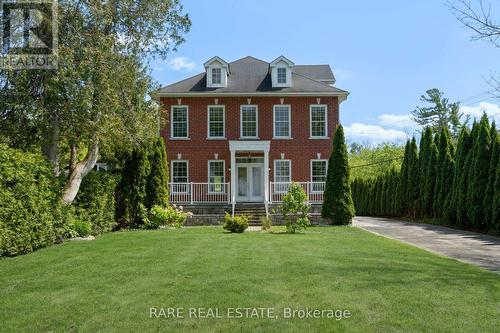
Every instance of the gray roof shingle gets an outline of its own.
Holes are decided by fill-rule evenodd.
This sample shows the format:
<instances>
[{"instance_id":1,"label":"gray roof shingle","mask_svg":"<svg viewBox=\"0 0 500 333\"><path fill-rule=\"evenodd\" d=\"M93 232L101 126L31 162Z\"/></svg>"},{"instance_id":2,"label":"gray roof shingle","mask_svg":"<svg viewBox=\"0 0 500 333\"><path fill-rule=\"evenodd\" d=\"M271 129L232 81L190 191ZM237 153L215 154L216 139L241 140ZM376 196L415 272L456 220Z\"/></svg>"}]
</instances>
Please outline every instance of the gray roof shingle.
<instances>
[{"instance_id":1,"label":"gray roof shingle","mask_svg":"<svg viewBox=\"0 0 500 333\"><path fill-rule=\"evenodd\" d=\"M337 95L348 95L347 91L342 90L325 83L329 81L334 82L335 79L329 65L296 65L293 67L292 76L293 83L292 87L282 88L272 88L271 79L269 69L269 63L249 56L229 63L230 75L228 76L227 87L219 88L207 88L205 72L196 75L186 79L166 86L159 89L156 93L156 96L181 94L186 95L193 94L200 95L205 95L249 93L290 94L299 93L317 93Z\"/></svg>"}]
</instances>

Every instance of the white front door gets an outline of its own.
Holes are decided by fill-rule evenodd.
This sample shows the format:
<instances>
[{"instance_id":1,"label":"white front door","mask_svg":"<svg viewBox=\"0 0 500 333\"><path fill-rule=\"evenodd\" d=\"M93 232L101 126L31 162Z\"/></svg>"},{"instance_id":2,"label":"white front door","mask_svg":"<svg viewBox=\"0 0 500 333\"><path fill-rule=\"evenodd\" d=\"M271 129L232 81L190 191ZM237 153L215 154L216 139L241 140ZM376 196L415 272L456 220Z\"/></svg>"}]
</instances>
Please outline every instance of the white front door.
<instances>
[{"instance_id":1,"label":"white front door","mask_svg":"<svg viewBox=\"0 0 500 333\"><path fill-rule=\"evenodd\" d=\"M263 191L264 187L263 176L263 165L260 163L237 163L237 201L242 202L256 202L263 201Z\"/></svg>"}]
</instances>

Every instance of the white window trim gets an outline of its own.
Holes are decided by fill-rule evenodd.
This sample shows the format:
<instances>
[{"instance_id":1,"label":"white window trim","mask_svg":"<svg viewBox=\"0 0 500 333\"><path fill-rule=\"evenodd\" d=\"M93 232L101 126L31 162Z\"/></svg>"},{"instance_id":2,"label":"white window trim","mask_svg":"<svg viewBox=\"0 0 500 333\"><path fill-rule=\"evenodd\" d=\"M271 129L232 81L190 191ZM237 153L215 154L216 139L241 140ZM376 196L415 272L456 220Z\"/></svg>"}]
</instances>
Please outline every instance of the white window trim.
<instances>
[{"instance_id":1,"label":"white window trim","mask_svg":"<svg viewBox=\"0 0 500 333\"><path fill-rule=\"evenodd\" d=\"M188 105L173 105L171 106L170 119L170 139L173 140L189 140L189 109ZM187 131L186 132L187 136L185 137L174 137L173 134L174 134L173 129L174 122L173 121L173 109L176 108L180 108L178 107L182 107L186 108L186 116L187 128L186 126Z\"/></svg>"},{"instance_id":2,"label":"white window trim","mask_svg":"<svg viewBox=\"0 0 500 333\"><path fill-rule=\"evenodd\" d=\"M277 162L284 161L289 163L289 183L292 183L292 160L288 159L276 159L275 161L274 159L273 168L274 178L273 178L275 183L279 183L276 181L276 172L277 168L276 166ZM277 193L285 193L288 191L277 190L276 188L276 184L273 186L275 186L274 191ZM278 182L280 183L282 183L282 182Z\"/></svg>"},{"instance_id":3,"label":"white window trim","mask_svg":"<svg viewBox=\"0 0 500 333\"><path fill-rule=\"evenodd\" d=\"M212 68L211 66L210 76L211 74L211 82L213 86L217 86L222 85L222 79L223 71L221 67L217 67L213 66ZM214 69L216 69L220 70L220 77L219 75L220 82L215 82L213 81L214 75Z\"/></svg>"},{"instance_id":4,"label":"white window trim","mask_svg":"<svg viewBox=\"0 0 500 333\"><path fill-rule=\"evenodd\" d=\"M170 179L172 184L189 184L189 160L171 160L170 166L171 174L171 178ZM185 162L186 164L186 168L187 174L186 172L187 178L187 183L174 183L174 171L173 164L177 162ZM186 191L175 191L175 192L171 189L170 189L173 193L178 194L188 194L189 192L189 186L186 186Z\"/></svg>"},{"instance_id":5,"label":"white window trim","mask_svg":"<svg viewBox=\"0 0 500 333\"><path fill-rule=\"evenodd\" d=\"M207 108L207 139L226 139L226 130L225 132L226 124L226 118L225 105L208 105ZM213 107L222 107L223 111L223 136L210 136L210 108L212 108Z\"/></svg>"},{"instance_id":6,"label":"white window trim","mask_svg":"<svg viewBox=\"0 0 500 333\"><path fill-rule=\"evenodd\" d=\"M287 67L279 66L280 67L276 67L276 81L277 85L287 85L288 77L288 69ZM285 71L285 82L279 82L279 71L280 69L284 69Z\"/></svg>"},{"instance_id":7,"label":"white window trim","mask_svg":"<svg viewBox=\"0 0 500 333\"><path fill-rule=\"evenodd\" d=\"M292 125L291 118L291 105L289 104L281 104L277 105L274 105L273 108L273 139L291 139L291 123ZM287 136L277 136L276 133L276 119L275 115L276 107L288 107L288 119L289 135Z\"/></svg>"},{"instance_id":8,"label":"white window trim","mask_svg":"<svg viewBox=\"0 0 500 333\"><path fill-rule=\"evenodd\" d=\"M326 186L326 179L328 171L328 160L326 159L313 159L311 160L310 161L310 182L313 183L313 162L326 162L325 171L326 169L325 180L325 188ZM310 192L313 193L323 193L323 191L314 191L311 183Z\"/></svg>"},{"instance_id":9,"label":"white window trim","mask_svg":"<svg viewBox=\"0 0 500 333\"><path fill-rule=\"evenodd\" d=\"M248 104L246 105L240 105L240 138L243 139L258 139L259 137L259 113L258 106L256 105ZM256 111L256 135L254 136L243 136L243 120L242 115L244 106L245 107L254 107Z\"/></svg>"},{"instance_id":10,"label":"white window trim","mask_svg":"<svg viewBox=\"0 0 500 333\"><path fill-rule=\"evenodd\" d=\"M309 108L310 110L309 116L310 128L310 139L328 139L328 108L326 104L311 104ZM312 108L315 107L324 107L325 111L325 136L313 136L312 133Z\"/></svg>"},{"instance_id":11,"label":"white window trim","mask_svg":"<svg viewBox=\"0 0 500 333\"><path fill-rule=\"evenodd\" d=\"M226 168L225 160L208 160L207 163L207 172L208 170L207 180L209 191L207 192L210 194L225 194L226 192L226 188L225 184L226 180ZM218 184L216 183L211 183L210 180L210 162L222 162L223 164L223 171L222 192L212 191L210 190L211 188L210 184Z\"/></svg>"}]
</instances>

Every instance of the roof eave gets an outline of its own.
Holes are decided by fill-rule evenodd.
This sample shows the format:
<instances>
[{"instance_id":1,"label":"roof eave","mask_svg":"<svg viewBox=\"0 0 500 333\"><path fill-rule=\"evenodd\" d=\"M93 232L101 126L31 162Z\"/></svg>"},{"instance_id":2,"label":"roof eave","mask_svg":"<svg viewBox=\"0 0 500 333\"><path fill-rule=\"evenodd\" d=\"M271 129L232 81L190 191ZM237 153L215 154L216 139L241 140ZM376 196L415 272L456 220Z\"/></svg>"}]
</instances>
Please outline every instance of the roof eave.
<instances>
[{"instance_id":1,"label":"roof eave","mask_svg":"<svg viewBox=\"0 0 500 333\"><path fill-rule=\"evenodd\" d=\"M212 92L208 93L204 92L189 92L185 93L163 92L156 92L150 95L156 99L158 99L161 97L211 97L234 96L287 96L291 97L296 96L326 96L339 97L339 99L345 100L350 93L346 91L340 91L338 92Z\"/></svg>"}]
</instances>

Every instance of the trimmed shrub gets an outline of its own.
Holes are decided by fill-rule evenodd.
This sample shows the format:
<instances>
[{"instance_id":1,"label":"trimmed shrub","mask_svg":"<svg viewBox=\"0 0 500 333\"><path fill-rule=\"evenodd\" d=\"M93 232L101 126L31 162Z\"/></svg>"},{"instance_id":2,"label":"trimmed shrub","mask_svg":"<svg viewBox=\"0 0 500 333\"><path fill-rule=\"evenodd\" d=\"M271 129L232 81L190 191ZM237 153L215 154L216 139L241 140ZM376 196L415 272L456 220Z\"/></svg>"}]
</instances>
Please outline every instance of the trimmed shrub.
<instances>
[{"instance_id":1,"label":"trimmed shrub","mask_svg":"<svg viewBox=\"0 0 500 333\"><path fill-rule=\"evenodd\" d=\"M116 226L115 217L115 190L119 176L108 172L100 172L92 171L84 178L77 196L74 202L76 218L88 222L91 226L91 234L95 236L111 231Z\"/></svg>"},{"instance_id":2,"label":"trimmed shrub","mask_svg":"<svg viewBox=\"0 0 500 333\"><path fill-rule=\"evenodd\" d=\"M163 207L159 205L155 205L150 209L148 220L144 227L147 229L156 229L162 226L168 226L176 228L181 228L185 223L188 217L192 216L192 213L188 212L184 212L182 206L177 207L176 205L171 206Z\"/></svg>"},{"instance_id":3,"label":"trimmed shrub","mask_svg":"<svg viewBox=\"0 0 500 333\"><path fill-rule=\"evenodd\" d=\"M0 255L12 256L31 252L37 249L51 245L57 240L62 238L63 230L58 193L58 182L52 175L52 170L48 163L38 154L24 152L9 148L4 145L0 145Z\"/></svg>"},{"instance_id":4,"label":"trimmed shrub","mask_svg":"<svg viewBox=\"0 0 500 333\"><path fill-rule=\"evenodd\" d=\"M294 233L297 231L306 229L310 224L308 216L311 206L307 200L307 196L302 187L293 182L288 191L283 198L283 203L279 207L280 210L286 225L287 232Z\"/></svg>"},{"instance_id":5,"label":"trimmed shrub","mask_svg":"<svg viewBox=\"0 0 500 333\"><path fill-rule=\"evenodd\" d=\"M73 223L73 225L71 225L71 229L75 232L77 236L82 237L86 237L90 235L92 231L92 227L90 222L81 220L79 219L75 219Z\"/></svg>"},{"instance_id":6,"label":"trimmed shrub","mask_svg":"<svg viewBox=\"0 0 500 333\"><path fill-rule=\"evenodd\" d=\"M244 215L231 217L231 215L226 212L225 217L225 222L223 226L223 230L224 229L231 232L232 233L243 233L248 227L248 217Z\"/></svg>"}]
</instances>

